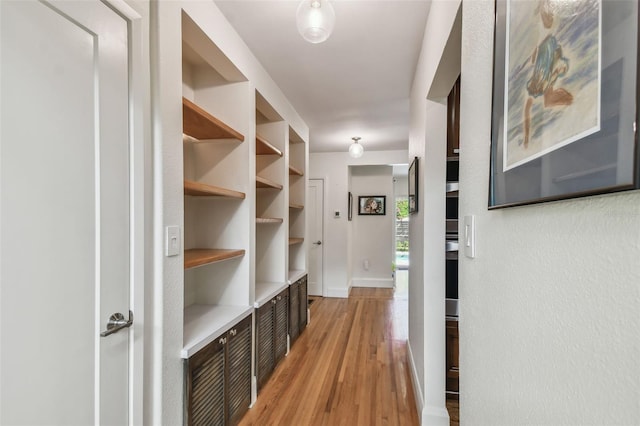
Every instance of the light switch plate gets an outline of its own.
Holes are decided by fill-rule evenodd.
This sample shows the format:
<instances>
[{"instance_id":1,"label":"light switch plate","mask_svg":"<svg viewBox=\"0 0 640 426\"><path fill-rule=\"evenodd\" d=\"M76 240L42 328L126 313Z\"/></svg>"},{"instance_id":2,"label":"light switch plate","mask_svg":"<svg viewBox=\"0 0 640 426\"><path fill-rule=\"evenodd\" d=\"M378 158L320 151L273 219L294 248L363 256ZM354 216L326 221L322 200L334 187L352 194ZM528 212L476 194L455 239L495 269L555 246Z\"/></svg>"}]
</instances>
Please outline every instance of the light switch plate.
<instances>
[{"instance_id":1,"label":"light switch plate","mask_svg":"<svg viewBox=\"0 0 640 426\"><path fill-rule=\"evenodd\" d=\"M464 216L463 225L463 237L462 241L464 249L464 253L466 257L471 258L475 258L475 215Z\"/></svg>"},{"instance_id":2,"label":"light switch plate","mask_svg":"<svg viewBox=\"0 0 640 426\"><path fill-rule=\"evenodd\" d=\"M167 226L166 231L165 251L167 257L176 256L180 254L181 245L180 232L180 226Z\"/></svg>"}]
</instances>

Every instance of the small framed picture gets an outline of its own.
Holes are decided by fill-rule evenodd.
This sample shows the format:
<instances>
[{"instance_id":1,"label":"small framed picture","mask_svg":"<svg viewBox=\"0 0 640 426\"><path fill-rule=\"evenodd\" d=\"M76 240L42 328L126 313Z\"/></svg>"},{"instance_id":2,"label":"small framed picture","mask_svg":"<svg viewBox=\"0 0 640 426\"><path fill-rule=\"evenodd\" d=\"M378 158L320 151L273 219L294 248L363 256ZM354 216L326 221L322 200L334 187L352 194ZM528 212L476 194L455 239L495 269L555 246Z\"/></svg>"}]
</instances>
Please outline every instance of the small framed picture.
<instances>
[{"instance_id":1,"label":"small framed picture","mask_svg":"<svg viewBox=\"0 0 640 426\"><path fill-rule=\"evenodd\" d=\"M359 196L358 199L359 210L358 213L360 215L386 215L386 196L381 196L377 195L375 196Z\"/></svg>"}]
</instances>

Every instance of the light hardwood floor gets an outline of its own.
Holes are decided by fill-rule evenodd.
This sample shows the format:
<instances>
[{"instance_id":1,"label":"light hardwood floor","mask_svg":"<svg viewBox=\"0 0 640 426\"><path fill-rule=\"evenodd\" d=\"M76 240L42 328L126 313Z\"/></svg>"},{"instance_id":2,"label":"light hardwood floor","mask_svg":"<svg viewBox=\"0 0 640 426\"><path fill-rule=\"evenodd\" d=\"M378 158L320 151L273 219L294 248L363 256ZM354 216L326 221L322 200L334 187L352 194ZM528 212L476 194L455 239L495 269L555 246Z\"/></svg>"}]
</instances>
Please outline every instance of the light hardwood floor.
<instances>
[{"instance_id":1,"label":"light hardwood floor","mask_svg":"<svg viewBox=\"0 0 640 426\"><path fill-rule=\"evenodd\" d=\"M393 298L393 291L385 289L353 289L349 299L317 299L311 306L311 322L292 347L288 356L282 361L258 396L257 401L241 421L239 425L293 425L297 426L310 425L397 425L408 426L419 425L406 352L407 326L407 301Z\"/></svg>"}]
</instances>

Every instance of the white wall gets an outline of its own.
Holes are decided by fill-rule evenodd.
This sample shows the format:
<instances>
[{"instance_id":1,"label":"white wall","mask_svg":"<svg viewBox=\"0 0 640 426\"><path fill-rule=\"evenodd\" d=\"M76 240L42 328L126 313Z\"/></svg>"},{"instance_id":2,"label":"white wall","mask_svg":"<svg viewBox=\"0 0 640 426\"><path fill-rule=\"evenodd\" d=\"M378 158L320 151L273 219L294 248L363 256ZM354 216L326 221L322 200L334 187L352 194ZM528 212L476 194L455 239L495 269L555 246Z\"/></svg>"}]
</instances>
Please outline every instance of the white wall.
<instances>
[{"instance_id":1,"label":"white wall","mask_svg":"<svg viewBox=\"0 0 640 426\"><path fill-rule=\"evenodd\" d=\"M399 176L394 178L394 196L397 197L407 197L408 195L408 178L405 176Z\"/></svg>"},{"instance_id":2,"label":"white wall","mask_svg":"<svg viewBox=\"0 0 640 426\"><path fill-rule=\"evenodd\" d=\"M638 191L492 211L487 210L492 84L493 0L464 1L461 97L460 216L476 214L477 230L477 257L473 260L461 257L459 262L461 397L461 418L472 425L640 425L640 261L640 195Z\"/></svg>"},{"instance_id":3,"label":"white wall","mask_svg":"<svg viewBox=\"0 0 640 426\"><path fill-rule=\"evenodd\" d=\"M394 239L395 207L393 184L393 166L379 165L381 166L351 166L351 183L350 190L353 195L354 207L352 226L352 244L351 248L352 270L352 287L369 287L392 288L394 284L392 273L392 263L394 259L393 243ZM386 196L386 215L380 216L358 215L358 205L359 197L368 195L379 195Z\"/></svg>"},{"instance_id":4,"label":"white wall","mask_svg":"<svg viewBox=\"0 0 640 426\"><path fill-rule=\"evenodd\" d=\"M410 233L409 242L410 253L409 272L409 359L411 364L413 384L422 425L449 425L449 419L445 404L445 222L446 138L446 99L435 101L427 100L427 95L430 91L448 93L457 76L457 70L449 70L439 63L457 63L446 59L445 51L461 2L457 0L436 1L432 3L428 18L421 52L411 92L411 121L409 147L409 158L419 157L419 195L418 212L410 215L409 224ZM437 79L439 85L450 83L449 90L434 90L433 83Z\"/></svg>"},{"instance_id":5,"label":"white wall","mask_svg":"<svg viewBox=\"0 0 640 426\"><path fill-rule=\"evenodd\" d=\"M407 160L407 151L403 150L391 151L366 151L360 159L354 159L349 156L345 146L345 152L331 153L309 153L309 179L324 179L324 237L323 244L325 297L348 297L351 277L349 269L349 251L350 240L348 236L351 231L347 217L347 199L350 179L349 172L349 165L372 165L405 164ZM334 219L333 214L336 209L342 213L340 219ZM354 217L358 214L354 209Z\"/></svg>"}]
</instances>

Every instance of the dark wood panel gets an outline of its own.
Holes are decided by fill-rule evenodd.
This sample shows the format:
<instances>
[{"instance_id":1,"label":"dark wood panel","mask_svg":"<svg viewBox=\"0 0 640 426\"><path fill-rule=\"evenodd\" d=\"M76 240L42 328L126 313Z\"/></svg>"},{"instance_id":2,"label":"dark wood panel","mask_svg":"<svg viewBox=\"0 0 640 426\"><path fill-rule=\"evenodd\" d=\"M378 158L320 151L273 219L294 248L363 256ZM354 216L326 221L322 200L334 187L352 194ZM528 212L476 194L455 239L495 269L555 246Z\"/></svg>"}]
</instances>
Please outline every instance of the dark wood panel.
<instances>
[{"instance_id":1,"label":"dark wood panel","mask_svg":"<svg viewBox=\"0 0 640 426\"><path fill-rule=\"evenodd\" d=\"M459 392L459 342L458 321L448 320L446 322L446 390L450 392Z\"/></svg>"},{"instance_id":2,"label":"dark wood panel","mask_svg":"<svg viewBox=\"0 0 640 426\"><path fill-rule=\"evenodd\" d=\"M228 331L227 354L227 359L226 408L227 424L232 425L236 425L249 408L251 401L251 349L252 341L251 324L252 319L250 315Z\"/></svg>"},{"instance_id":3,"label":"dark wood panel","mask_svg":"<svg viewBox=\"0 0 640 426\"><path fill-rule=\"evenodd\" d=\"M256 371L258 390L267 382L275 366L273 341L274 339L274 319L273 300L271 300L256 310Z\"/></svg>"},{"instance_id":4,"label":"dark wood panel","mask_svg":"<svg viewBox=\"0 0 640 426\"><path fill-rule=\"evenodd\" d=\"M459 155L459 150L460 146L459 141L460 117L460 78L459 76L448 96L447 103L447 157L454 157Z\"/></svg>"},{"instance_id":5,"label":"dark wood panel","mask_svg":"<svg viewBox=\"0 0 640 426\"><path fill-rule=\"evenodd\" d=\"M295 282L289 286L289 329L290 345L292 346L296 340L299 334L299 314L300 304L299 287L299 283Z\"/></svg>"}]
</instances>

